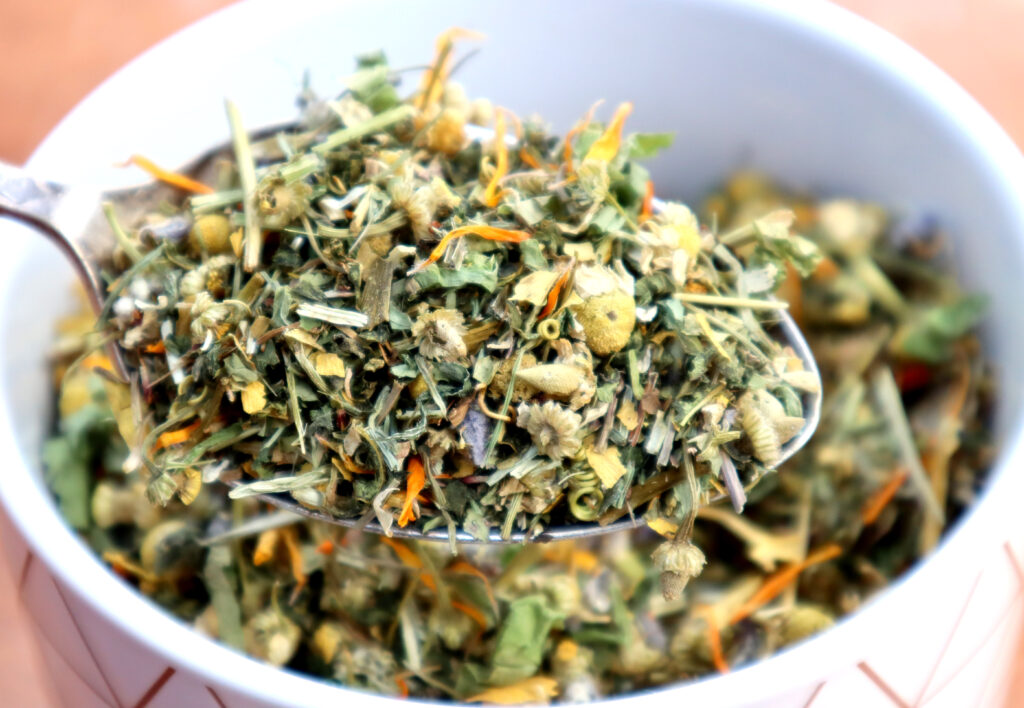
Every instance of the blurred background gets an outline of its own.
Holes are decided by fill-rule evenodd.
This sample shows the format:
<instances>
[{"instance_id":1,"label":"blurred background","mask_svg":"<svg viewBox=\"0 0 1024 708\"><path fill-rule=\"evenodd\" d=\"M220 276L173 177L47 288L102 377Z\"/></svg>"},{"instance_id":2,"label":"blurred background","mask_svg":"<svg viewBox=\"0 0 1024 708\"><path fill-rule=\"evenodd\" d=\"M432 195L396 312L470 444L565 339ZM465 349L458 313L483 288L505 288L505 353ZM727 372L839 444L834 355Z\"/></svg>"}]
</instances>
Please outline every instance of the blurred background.
<instances>
[{"instance_id":1,"label":"blurred background","mask_svg":"<svg viewBox=\"0 0 1024 708\"><path fill-rule=\"evenodd\" d=\"M16 0L0 0L0 46L3 52L0 85L0 160L21 164L59 120L96 85L138 53L190 23L231 3L226 0L162 0L158 2L125 2L121 0L49 0L33 3ZM843 0L838 3L895 33L934 61L976 97L1020 145L1024 145L1024 42L1019 41L1024 28L1024 0ZM0 689L4 693L0 703L9 708L49 708L56 705L36 660L36 650L8 573L0 569ZM1024 707L1024 672L1019 672L1011 708ZM1024 667L1024 641L1018 651L1019 665Z\"/></svg>"}]
</instances>

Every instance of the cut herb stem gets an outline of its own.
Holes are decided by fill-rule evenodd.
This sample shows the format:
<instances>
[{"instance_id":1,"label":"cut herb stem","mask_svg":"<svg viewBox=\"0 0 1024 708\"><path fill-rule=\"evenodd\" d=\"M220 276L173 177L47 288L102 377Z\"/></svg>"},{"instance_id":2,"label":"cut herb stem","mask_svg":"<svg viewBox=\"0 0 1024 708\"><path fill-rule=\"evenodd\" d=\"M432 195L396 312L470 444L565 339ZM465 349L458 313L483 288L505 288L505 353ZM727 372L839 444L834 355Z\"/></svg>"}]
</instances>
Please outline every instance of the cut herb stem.
<instances>
[{"instance_id":1,"label":"cut herb stem","mask_svg":"<svg viewBox=\"0 0 1024 708\"><path fill-rule=\"evenodd\" d=\"M684 292L674 293L673 297L683 302L721 307L736 308L747 308L759 310L787 310L790 304L781 300L774 300L724 296Z\"/></svg>"},{"instance_id":2,"label":"cut herb stem","mask_svg":"<svg viewBox=\"0 0 1024 708\"><path fill-rule=\"evenodd\" d=\"M255 202L257 184L254 160L248 135L245 131L240 113L234 103L228 99L226 106L243 197L244 229L243 265L246 271L254 271L260 265L263 238Z\"/></svg>"}]
</instances>

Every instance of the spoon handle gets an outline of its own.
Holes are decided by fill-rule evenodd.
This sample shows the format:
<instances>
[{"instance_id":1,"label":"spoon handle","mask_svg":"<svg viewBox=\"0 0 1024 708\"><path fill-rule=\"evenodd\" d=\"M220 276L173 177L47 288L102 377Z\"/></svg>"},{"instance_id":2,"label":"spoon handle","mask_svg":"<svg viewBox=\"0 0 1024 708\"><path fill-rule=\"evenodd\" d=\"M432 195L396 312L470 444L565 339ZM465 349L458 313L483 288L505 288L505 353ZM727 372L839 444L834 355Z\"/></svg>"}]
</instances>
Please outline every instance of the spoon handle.
<instances>
[{"instance_id":1,"label":"spoon handle","mask_svg":"<svg viewBox=\"0 0 1024 708\"><path fill-rule=\"evenodd\" d=\"M74 269L77 276L84 286L92 307L97 314L102 310L103 304L102 296L103 288L98 276L79 245L53 224L54 215L69 192L64 186L34 179L22 168L0 161L0 218L8 218L21 223L43 236L56 246ZM117 373L122 380L127 380L127 370L121 350L114 342L107 344L108 353Z\"/></svg>"},{"instance_id":2,"label":"spoon handle","mask_svg":"<svg viewBox=\"0 0 1024 708\"><path fill-rule=\"evenodd\" d=\"M6 214L24 221L29 219L48 220L65 192L63 187L47 182L34 179L23 168L0 161L0 207Z\"/></svg>"}]
</instances>

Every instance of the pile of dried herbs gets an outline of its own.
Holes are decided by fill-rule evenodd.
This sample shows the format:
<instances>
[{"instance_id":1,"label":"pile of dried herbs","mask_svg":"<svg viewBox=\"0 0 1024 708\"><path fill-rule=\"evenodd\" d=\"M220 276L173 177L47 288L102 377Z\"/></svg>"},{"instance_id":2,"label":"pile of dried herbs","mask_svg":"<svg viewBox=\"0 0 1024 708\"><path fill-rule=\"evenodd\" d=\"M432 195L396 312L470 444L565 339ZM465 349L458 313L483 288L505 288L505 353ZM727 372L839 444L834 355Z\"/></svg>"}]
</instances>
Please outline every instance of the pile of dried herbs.
<instances>
[{"instance_id":1,"label":"pile of dried herbs","mask_svg":"<svg viewBox=\"0 0 1024 708\"><path fill-rule=\"evenodd\" d=\"M233 105L228 106L235 155L216 172L214 187L172 176L180 186L203 192L136 223L112 223L119 245L109 266L110 295L98 329L125 349L133 375L119 397L132 411L121 430L131 452L122 471L145 478L154 503L193 499L204 481L242 479L232 497L279 492L334 516L456 532L486 540L493 529L536 536L548 527L590 522L660 500L659 515L685 525L704 499L727 493L741 510L748 489L780 460L780 446L804 426L802 395L818 392L818 378L770 334L784 303L771 297L791 266L808 275L820 259L816 246L791 232L792 212L778 210L721 233L701 225L686 205L654 202L650 175L637 161L669 144L669 135L622 135L630 104L620 106L606 126L584 118L563 138L445 83L454 35L444 35L434 64L409 100L400 100L382 56L365 57L337 101L309 100L298 124L252 144ZM470 120L494 125L491 139L469 139ZM667 484L663 472L687 467Z\"/></svg>"},{"instance_id":2,"label":"pile of dried herbs","mask_svg":"<svg viewBox=\"0 0 1024 708\"><path fill-rule=\"evenodd\" d=\"M411 543L358 533L272 511L253 498L231 500L220 485L205 485L187 507L180 499L154 508L138 475L122 473L127 453L101 379L82 366L65 373L94 323L88 315L66 323L61 343L60 429L45 450L49 478L67 518L120 575L198 630L270 663L390 695L512 703L591 700L674 682L753 662L830 626L903 573L973 501L992 456L986 428L993 384L971 330L982 306L977 298L962 295L947 272L933 264L943 242L928 224L915 226L904 246L895 247L885 213L871 205L845 200L820 204L779 193L765 181L744 174L708 201L709 216L729 226L788 202L802 228L827 254L808 281L787 280L784 291L815 349L825 384L825 413L809 446L756 487L741 516L726 508L702 507L692 533L708 565L678 599L667 601L660 590L662 571L649 558L662 533L673 536L676 522L653 513L647 529L618 533L594 541L505 547L465 547L458 558L438 543Z\"/></svg>"},{"instance_id":3,"label":"pile of dried herbs","mask_svg":"<svg viewBox=\"0 0 1024 708\"><path fill-rule=\"evenodd\" d=\"M566 142L529 125L509 152L460 139L454 157L418 144L451 113L488 115L486 103L467 104L451 84L437 96L432 121L417 127L415 116L315 151L322 129L311 127L274 142L290 157L283 166L254 172L268 200L255 203L254 225L298 199L304 209L265 231L257 268L244 269L246 213L237 211L236 170L230 166L222 189L167 214L196 216L186 240L150 242L125 232L109 322L140 365L130 388L111 384L89 315L65 322L58 348L59 424L44 452L48 479L67 518L116 572L197 630L270 663L384 694L511 704L594 700L746 665L828 627L907 570L974 499L992 455L986 428L993 385L973 330L984 303L961 292L942 264L942 237L931 223L892 223L881 208L847 199L824 202L784 193L756 175L739 175L707 201L701 220L740 242L734 257L681 206L643 220L647 177L630 156L662 138L628 138L596 173L609 177L601 202L590 196L585 156L606 131L588 121ZM422 524L499 512L532 524L544 515L528 507L552 489L531 480L594 473L605 501L652 472L663 448L674 466L711 448L687 479L717 482L714 459L734 459L755 476L759 462L723 422L743 394L719 400L699 368L728 382L729 361L748 352L715 321L746 329L739 312L674 297L678 293L742 297L766 292L740 283L772 274L812 345L825 383L825 405L819 430L804 451L752 487L743 512L695 504L692 489L672 490L637 509L649 527L584 542L462 548L454 558L446 546L363 534L273 511L254 497L230 498L224 486L200 483L240 466L245 474L320 480L295 487L298 498L317 504L363 503ZM616 282L610 295L625 298L627 275L637 321L619 351L600 354L582 331L590 282ZM343 132L353 110L375 126L398 104L382 64L368 60L349 94L315 117ZM543 451L528 429L490 419L484 409L507 415L522 405L527 419L547 404L580 419L579 447L563 458ZM442 238L469 222L530 233L519 243L452 237L437 263L417 269ZM579 371L574 390L538 398L517 374L544 365ZM678 423L679 400L691 402L699 429L673 432L645 450L654 430ZM427 195L460 203L433 211L421 239L410 229L415 207ZM782 261L796 243L800 254L823 253L803 282ZM809 241L770 238L783 207ZM625 472L606 486L596 459L613 449ZM377 312L375 325L319 319ZM562 509L602 509L606 502L589 495ZM698 289L675 287L676 258ZM496 173L499 206L481 206ZM445 361L456 331L466 353ZM588 227L566 235L557 224L582 224L591 209ZM473 462L481 442L493 469ZM696 235L695 256L674 253ZM483 321L499 324L495 331L472 333ZM408 494L417 459L423 476ZM681 593L679 581L706 563ZM499 464L512 453L523 471ZM672 352L683 369L663 364ZM542 183L554 190L538 202Z\"/></svg>"}]
</instances>

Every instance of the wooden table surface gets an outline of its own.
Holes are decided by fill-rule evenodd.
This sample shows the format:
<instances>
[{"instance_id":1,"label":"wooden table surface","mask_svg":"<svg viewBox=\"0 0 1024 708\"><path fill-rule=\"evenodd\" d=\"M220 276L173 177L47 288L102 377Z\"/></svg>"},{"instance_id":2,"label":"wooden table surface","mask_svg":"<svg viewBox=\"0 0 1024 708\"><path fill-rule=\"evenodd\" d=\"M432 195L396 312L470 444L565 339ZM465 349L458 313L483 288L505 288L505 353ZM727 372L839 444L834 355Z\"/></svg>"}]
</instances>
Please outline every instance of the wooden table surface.
<instances>
[{"instance_id":1,"label":"wooden table surface","mask_svg":"<svg viewBox=\"0 0 1024 708\"><path fill-rule=\"evenodd\" d=\"M163 0L159 2L126 2L122 0L46 0L34 3L21 0L0 0L0 47L4 53L0 74L0 159L20 163L78 100L117 68L154 43L199 18L230 3L226 0ZM1024 146L1024 43L1020 39L1024 30L1024 0L844 0L840 3L902 37L936 62L970 91L1018 141ZM56 704L50 692L25 620L17 603L9 574L0 570L0 704L9 708L47 708ZM1024 706L1024 672L1019 674L1011 707ZM1024 645L1022 641L1019 665L1024 667Z\"/></svg>"}]
</instances>

